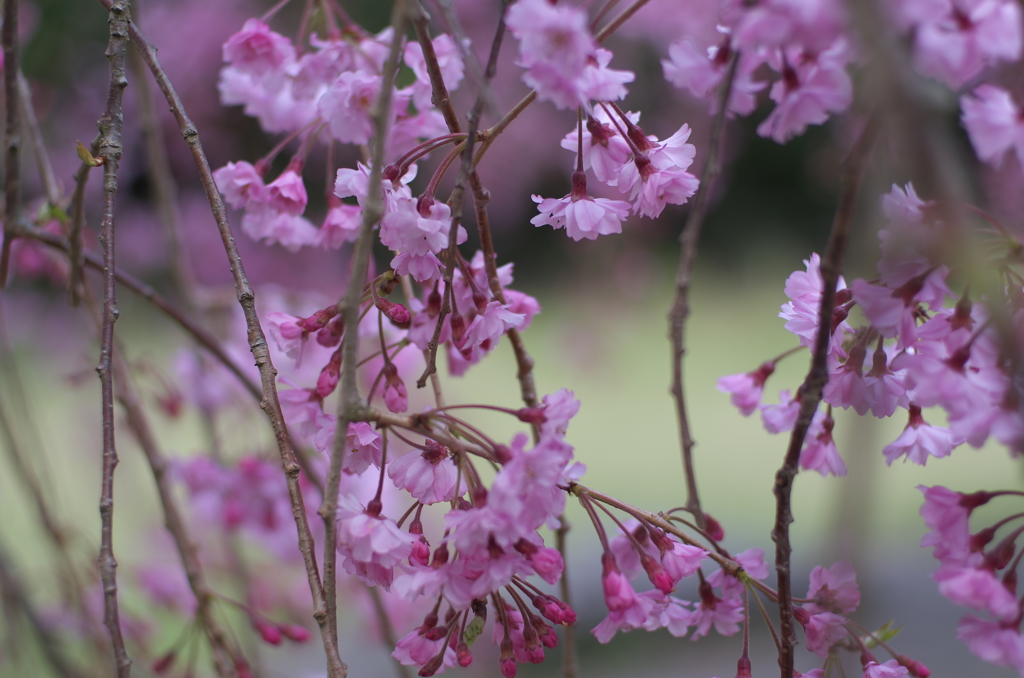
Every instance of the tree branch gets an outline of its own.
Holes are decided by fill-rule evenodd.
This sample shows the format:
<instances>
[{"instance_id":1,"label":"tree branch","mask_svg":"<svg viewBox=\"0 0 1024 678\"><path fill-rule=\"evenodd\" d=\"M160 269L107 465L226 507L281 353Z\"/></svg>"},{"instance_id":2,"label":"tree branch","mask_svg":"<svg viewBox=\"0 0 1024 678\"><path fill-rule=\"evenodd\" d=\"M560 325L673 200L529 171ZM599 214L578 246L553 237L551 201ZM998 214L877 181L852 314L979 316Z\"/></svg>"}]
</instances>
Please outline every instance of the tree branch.
<instances>
[{"instance_id":1,"label":"tree branch","mask_svg":"<svg viewBox=\"0 0 1024 678\"><path fill-rule=\"evenodd\" d=\"M792 488L805 438L821 399L823 389L828 379L827 355L831 339L831 327L837 281L841 274L844 253L861 180L878 129L873 117L860 134L842 168L842 186L828 244L821 260L820 269L823 285L818 324L819 330L816 336L810 369L800 389L800 409L789 443L783 464L776 474L773 492L776 498L776 515L771 537L776 545L776 566L778 586L781 642L779 662L782 678L789 678L793 675L794 649L796 638L792 614L792 596L790 564L791 551L789 526L793 521L791 502Z\"/></svg>"},{"instance_id":2,"label":"tree branch","mask_svg":"<svg viewBox=\"0 0 1024 678\"><path fill-rule=\"evenodd\" d=\"M129 23L128 31L166 100L197 166L230 266L238 300L246 320L249 344L261 377L262 394L261 407L270 420L287 480L293 515L296 522L299 543L315 608L313 616L319 620L325 617L323 589L315 556L315 546L309 526L298 478L301 469L291 444L276 387L276 370L273 365L267 341L255 308L255 295L246 275L227 217L226 210L212 175L211 169L202 147L198 132L186 112L171 82L157 59L156 51L134 23ZM344 674L336 640L325 632L325 626L320 626L331 677ZM98 0L103 5L109 7L112 0Z\"/></svg>"},{"instance_id":3,"label":"tree branch","mask_svg":"<svg viewBox=\"0 0 1024 678\"><path fill-rule=\"evenodd\" d=\"M686 508L691 512L700 528L706 527L698 492L692 454L694 442L691 436L684 392L683 361L686 352L685 339L686 322L690 313L689 294L698 245L714 183L721 170L720 158L724 125L733 82L738 64L739 52L733 51L718 97L718 110L713 120L708 145L708 150L698 190L679 238L681 249L675 284L676 293L669 315L669 323L672 346L672 377L671 392L675 401L678 421L687 494Z\"/></svg>"},{"instance_id":4,"label":"tree branch","mask_svg":"<svg viewBox=\"0 0 1024 678\"><path fill-rule=\"evenodd\" d=\"M354 420L364 407L359 391L357 376L358 369L359 309L372 251L373 227L381 220L384 210L382 199L382 175L385 147L392 117L392 96L410 13L407 0L396 0L392 6L391 23L394 33L389 53L382 72L381 89L371 111L374 133L366 201L362 209L362 225L351 256L349 280L341 307L345 328L336 430L332 448L331 461L322 504L319 511L325 525L324 550L324 592L326 607L325 632L337 637L336 561L337 557L337 497L339 489L349 422ZM342 663L329 677L342 678L347 675L347 667Z\"/></svg>"},{"instance_id":5,"label":"tree branch","mask_svg":"<svg viewBox=\"0 0 1024 678\"><path fill-rule=\"evenodd\" d=\"M5 200L3 242L0 248L0 289L4 289L8 277L9 265L14 236L13 224L17 221L21 208L21 176L20 169L21 127L19 106L18 77L20 69L18 35L18 0L4 0L3 15L3 24L0 36L2 43L4 62L5 122L5 143L6 147L4 188Z\"/></svg>"},{"instance_id":6,"label":"tree branch","mask_svg":"<svg viewBox=\"0 0 1024 678\"><path fill-rule=\"evenodd\" d=\"M114 0L110 8L108 23L110 37L106 53L110 61L110 85L105 112L99 121L100 139L98 151L104 162L104 202L100 236L104 254L104 294L99 362L97 369L101 382L103 443L102 488L100 503L101 525L101 542L98 560L104 595L104 620L110 634L119 678L128 678L131 673L131 661L125 648L119 621L116 575L117 564L113 552L113 481L118 459L115 443L112 360L115 323L119 314L116 304L115 267L114 216L118 166L122 151L121 134L123 123L121 104L126 85L125 62L128 43L129 0Z\"/></svg>"}]
</instances>

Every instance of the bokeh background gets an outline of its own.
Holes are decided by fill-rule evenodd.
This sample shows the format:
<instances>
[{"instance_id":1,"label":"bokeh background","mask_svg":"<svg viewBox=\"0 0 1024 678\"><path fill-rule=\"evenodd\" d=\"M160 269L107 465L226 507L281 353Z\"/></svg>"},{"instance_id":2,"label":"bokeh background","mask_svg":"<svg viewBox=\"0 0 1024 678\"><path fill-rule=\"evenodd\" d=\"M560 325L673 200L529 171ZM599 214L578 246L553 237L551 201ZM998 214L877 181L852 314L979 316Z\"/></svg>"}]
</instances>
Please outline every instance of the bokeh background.
<instances>
[{"instance_id":1,"label":"bokeh background","mask_svg":"<svg viewBox=\"0 0 1024 678\"><path fill-rule=\"evenodd\" d=\"M671 374L666 322L685 207L669 206L659 220L630 220L621 235L575 244L562 233L528 224L536 209L528 195L562 196L568 191L573 155L557 145L576 116L537 103L494 146L480 172L493 197L491 211L499 260L515 262L516 287L538 298L543 310L523 337L534 359L539 393L570 388L583 404L568 433L591 486L651 510L666 510L685 501L676 422L668 388ZM747 371L796 344L777 317L785 278L825 243L838 188L837 168L855 125L856 114L843 115L783 146L757 136L754 129L769 109L764 105L752 117L726 123L725 171L718 184L698 259L686 362L686 382L703 506L725 526L727 549L772 548L773 480L786 440L766 434L756 417L744 420L714 386L721 375ZM931 556L917 546L923 531L917 485L943 484L959 490L1021 486L1021 467L999 448L961 449L926 466L885 466L881 450L906 424L838 414L835 437L851 473L844 479L801 474L796 482L794 534L797 594L802 593L810 567L844 558L856 564L865 600L855 619L870 629L890 620L905 627L895 642L901 650L931 666L934 676L1009 676L1013 672L976 661L954 637L960 611L939 595L930 579ZM2 294L0 396L64 525L76 560L89 567L99 542L100 431L96 333L82 311L67 307L60 260L37 251ZM25 70L56 175L67 192L78 161L73 145L92 140L107 88L106 14L98 3L42 0L21 3ZM214 168L233 160L255 161L276 143L238 109L220 106L216 89L222 41L271 4L240 0L137 0L132 8L194 119ZM568 574L580 620L577 628L582 676L732 676L742 640L712 636L697 643L639 630L602 647L587 633L605 614L600 592L599 545L581 509L570 504ZM665 137L687 122L702 166L709 127L707 106L665 83L659 62L671 40L713 29L714 17L697 0L653 0L611 43L617 66L638 72L624 108L641 111L644 130ZM153 537L161 522L149 472L125 429L120 428L115 547L125 610L154 624L147 646L155 655L179 633L183 618L156 607L136 583L137 572L156 563L177 564L173 551ZM180 377L170 360L184 341L182 334L129 292L121 292L117 330L137 371L165 450L184 457L205 451L210 441L198 414L187 409L173 417L158 406ZM118 201L118 258L123 267L175 299L174 262L152 200L135 84L125 97L125 148ZM210 323L228 329L234 301L227 265L186 148L162 103L159 119L177 186L184 261L200 287ZM287 251L253 242L239 233L239 246L261 305L311 292L337 299L346 273L346 252ZM55 565L27 493L4 455L0 462L0 541L38 606L54 605ZM936 86L934 95L973 182L974 198L1015 229L1024 192L1020 166L1012 161L995 171L976 168L957 118L955 95ZM911 178L879 159L864 187L848 259L848 277L872 277L879 224L878 195ZM445 378L448 400L518 406L519 398L512 352L503 346L462 378ZM391 676L387 650L374 634L358 591L345 598L343 653L355 676ZM235 619L236 631L260 658L264 676L315 676L323 672L319 642L274 648L254 642L244 619ZM47 675L31 633L0 619L0 676ZM259 412L222 422L216 437L227 456L274 450ZM487 48L499 2L462 0L454 3L479 54ZM495 88L498 107L506 110L525 93L508 39ZM387 25L388 2L343 0L346 10L372 31ZM781 363L765 394L797 387L808 364L802 352ZM754 620L754 675L774 674L774 654L761 620ZM29 205L41 195L33 161L26 157L24 197ZM482 650L464 675L497 675L495 659ZM324 180L307 173L312 213L323 209ZM297 9L288 6L274 21L275 29L287 35L298 23ZM519 666L523 676L557 675L557 650L544 666ZM99 181L89 184L88 222L98 223ZM502 436L515 430L500 416L476 418ZM279 577L302 585L301 571L283 567ZM471 93L463 86L456 101L463 111ZM147 675L146 661L138 661L136 675ZM1010 71L998 76L1019 87Z\"/></svg>"}]
</instances>

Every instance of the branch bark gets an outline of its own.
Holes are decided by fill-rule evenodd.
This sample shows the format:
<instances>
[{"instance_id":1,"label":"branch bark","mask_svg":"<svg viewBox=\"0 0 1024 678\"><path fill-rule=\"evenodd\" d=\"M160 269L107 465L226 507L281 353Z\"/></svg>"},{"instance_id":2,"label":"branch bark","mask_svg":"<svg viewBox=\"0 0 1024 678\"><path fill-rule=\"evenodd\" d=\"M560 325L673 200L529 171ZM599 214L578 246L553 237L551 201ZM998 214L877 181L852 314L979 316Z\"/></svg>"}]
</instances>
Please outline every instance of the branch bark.
<instances>
[{"instance_id":1,"label":"branch bark","mask_svg":"<svg viewBox=\"0 0 1024 678\"><path fill-rule=\"evenodd\" d=\"M246 321L249 345L260 373L262 393L261 407L269 418L286 476L293 515L296 521L299 543L315 608L314 616L319 622L326 617L323 589L315 554L315 547L298 479L301 469L289 437L276 386L276 370L273 365L267 341L255 308L255 295L246 275L227 217L226 210L214 180L197 131L156 55L156 51L134 23L128 23L128 32L163 94L196 163L230 266L238 299ZM325 625L321 622L321 632L331 678L345 675L336 640L327 633ZM112 0L98 0L102 5L109 8Z\"/></svg>"},{"instance_id":2,"label":"branch bark","mask_svg":"<svg viewBox=\"0 0 1024 678\"><path fill-rule=\"evenodd\" d=\"M681 252L676 277L676 294L669 315L670 334L672 345L672 377L671 392L675 401L678 421L687 494L686 508L691 512L700 528L706 527L698 492L692 454L694 443L691 435L684 391L683 374L683 359L686 353L685 340L686 322L690 313L689 294L700 235L704 224L713 185L721 169L720 157L724 124L733 82L738 64L739 53L734 51L729 62L727 71L719 92L718 111L713 120L705 162L699 188L695 197L680 237Z\"/></svg>"},{"instance_id":3,"label":"branch bark","mask_svg":"<svg viewBox=\"0 0 1024 678\"><path fill-rule=\"evenodd\" d=\"M101 381L103 445L102 484L100 503L101 525L101 542L98 561L104 594L104 620L111 638L118 678L128 678L131 674L131 661L125 648L119 621L116 575L117 564L113 552L113 492L114 472L118 462L115 440L112 361L115 323L119 313L116 304L114 218L118 166L122 151L121 134L123 123L122 105L123 92L126 86L125 65L128 42L129 0L114 0L110 7L108 23L110 37L106 53L110 61L110 86L105 111L98 124L100 132L99 155L104 161L104 202L100 236L104 254L103 308L99 363L97 369Z\"/></svg>"},{"instance_id":4,"label":"branch bark","mask_svg":"<svg viewBox=\"0 0 1024 678\"><path fill-rule=\"evenodd\" d=\"M336 430L332 448L330 467L319 512L325 524L324 561L325 632L337 638L337 595L336 591L337 531L337 502L349 422L358 417L364 405L359 392L357 377L358 368L359 310L372 251L373 227L381 220L384 210L382 199L382 176L385 147L392 117L393 84L398 70L402 46L409 22L409 8L407 0L396 0L392 6L391 23L394 30L394 37L383 69L380 92L371 112L374 132L366 202L363 206L361 229L352 252L349 280L341 307L345 328ZM330 678L347 676L347 668L343 663Z\"/></svg>"},{"instance_id":5,"label":"branch bark","mask_svg":"<svg viewBox=\"0 0 1024 678\"><path fill-rule=\"evenodd\" d=\"M792 678L796 638L792 613L793 609L790 564L791 549L789 527L793 520L791 502L793 482L798 470L799 459L805 438L821 399L824 386L828 379L827 355L831 338L831 327L837 281L841 274L844 253L862 176L877 134L876 120L870 119L843 164L841 190L828 244L820 265L823 286L818 323L819 329L814 343L811 366L800 390L800 408L783 463L776 474L773 491L776 498L776 513L772 536L776 546L776 567L779 602L781 646L779 661L782 678Z\"/></svg>"},{"instance_id":6,"label":"branch bark","mask_svg":"<svg viewBox=\"0 0 1024 678\"><path fill-rule=\"evenodd\" d=\"M0 35L2 42L4 62L5 120L5 143L6 147L4 191L5 196L4 227L4 236L0 252L0 289L4 289L8 277L9 265L14 236L13 224L17 221L20 212L21 178L20 170L21 126L19 105L18 76L20 69L18 35L18 0L4 0L2 29Z\"/></svg>"}]
</instances>

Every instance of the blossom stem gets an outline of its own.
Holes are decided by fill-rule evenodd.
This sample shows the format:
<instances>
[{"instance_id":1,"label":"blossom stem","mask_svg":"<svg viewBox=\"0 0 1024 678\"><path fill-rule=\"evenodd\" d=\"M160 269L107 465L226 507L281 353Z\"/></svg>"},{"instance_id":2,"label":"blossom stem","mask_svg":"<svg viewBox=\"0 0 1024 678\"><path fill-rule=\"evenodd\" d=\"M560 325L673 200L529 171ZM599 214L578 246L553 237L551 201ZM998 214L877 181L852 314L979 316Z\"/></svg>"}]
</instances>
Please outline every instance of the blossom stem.
<instances>
[{"instance_id":1,"label":"blossom stem","mask_svg":"<svg viewBox=\"0 0 1024 678\"><path fill-rule=\"evenodd\" d=\"M686 352L685 333L690 310L689 296L698 245L708 207L710 192L721 169L720 157L726 112L739 60L739 51L734 51L719 93L718 111L712 123L708 149L698 190L680 237L680 257L675 280L675 297L668 316L672 349L672 381L670 390L675 402L687 496L686 505L702 530L706 523L699 497L693 458L694 441L692 437L684 390L683 361Z\"/></svg>"},{"instance_id":2,"label":"blossom stem","mask_svg":"<svg viewBox=\"0 0 1024 678\"><path fill-rule=\"evenodd\" d=\"M20 68L18 21L18 3L5 0L3 10L2 42L4 63L5 121L5 138L6 152L4 166L4 218L2 247L0 251L0 291L6 286L14 237L14 227L21 210L21 117L19 108L18 79ZM111 54L111 90L108 99L108 113L110 113L115 84L113 80L115 59L121 59L121 79L125 76L123 72L125 44L120 46L120 56ZM113 33L110 38L111 50L117 45ZM116 104L120 113L120 98ZM122 84L118 94L124 90Z\"/></svg>"},{"instance_id":3,"label":"blossom stem","mask_svg":"<svg viewBox=\"0 0 1024 678\"><path fill-rule=\"evenodd\" d=\"M781 656L781 643L771 618L759 596L754 591L754 599L765 621L777 650ZM744 583L748 590L753 587L755 580L747 579Z\"/></svg>"}]
</instances>

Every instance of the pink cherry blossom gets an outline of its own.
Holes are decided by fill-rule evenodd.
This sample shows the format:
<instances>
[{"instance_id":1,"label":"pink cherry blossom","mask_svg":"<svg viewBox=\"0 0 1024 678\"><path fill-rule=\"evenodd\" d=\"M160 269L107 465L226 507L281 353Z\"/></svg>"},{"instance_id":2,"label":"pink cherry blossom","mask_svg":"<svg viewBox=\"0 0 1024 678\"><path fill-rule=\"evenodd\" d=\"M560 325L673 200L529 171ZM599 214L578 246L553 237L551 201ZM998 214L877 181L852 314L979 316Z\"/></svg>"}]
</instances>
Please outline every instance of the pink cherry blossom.
<instances>
[{"instance_id":1,"label":"pink cherry blossom","mask_svg":"<svg viewBox=\"0 0 1024 678\"><path fill-rule=\"evenodd\" d=\"M1017 626L979 618L972 615L967 615L958 623L957 636L966 643L971 652L986 662L1015 668L1019 671L1024 669L1024 640Z\"/></svg>"},{"instance_id":2,"label":"pink cherry blossom","mask_svg":"<svg viewBox=\"0 0 1024 678\"><path fill-rule=\"evenodd\" d=\"M916 488L924 493L924 503L919 511L930 531L921 540L921 547L935 546L932 556L944 563L955 564L962 564L966 561L969 549L969 516L974 507L979 504L969 495L964 495L941 486L927 487L922 485Z\"/></svg>"},{"instance_id":3,"label":"pink cherry blossom","mask_svg":"<svg viewBox=\"0 0 1024 678\"><path fill-rule=\"evenodd\" d=\"M836 449L832 435L833 420L830 416L822 415L819 411L807 432L803 449L800 456L800 465L802 469L818 471L824 477L828 475L845 476L847 471L846 466Z\"/></svg>"},{"instance_id":4,"label":"pink cherry blossom","mask_svg":"<svg viewBox=\"0 0 1024 678\"><path fill-rule=\"evenodd\" d=\"M538 195L532 195L533 202L538 203L539 214L530 220L536 226L550 225L556 229L565 227L567 235L575 241L585 239L594 240L600 235L621 233L621 222L628 217L630 206L628 202L587 196L577 199L570 195L558 199L543 198Z\"/></svg>"},{"instance_id":5,"label":"pink cherry blossom","mask_svg":"<svg viewBox=\"0 0 1024 678\"><path fill-rule=\"evenodd\" d=\"M954 447L958 444L958 440L948 428L933 426L926 423L921 415L921 408L915 404L911 403L910 408L910 420L907 426L897 440L885 447L883 451L887 464L891 465L894 460L902 456L916 464L925 465L929 457L941 458L949 455Z\"/></svg>"},{"instance_id":6,"label":"pink cherry blossom","mask_svg":"<svg viewBox=\"0 0 1024 678\"><path fill-rule=\"evenodd\" d=\"M761 399L763 386L767 378L774 372L775 367L773 362L765 362L757 370L748 373L725 376L718 379L717 386L719 391L731 394L731 403L738 408L743 416L748 416L757 409Z\"/></svg>"},{"instance_id":7,"label":"pink cherry blossom","mask_svg":"<svg viewBox=\"0 0 1024 678\"><path fill-rule=\"evenodd\" d=\"M852 83L845 69L850 58L848 45L845 38L838 38L835 43L821 53L815 54L805 52L802 47L786 48L781 67L782 77L772 86L770 97L778 105L758 127L758 135L765 137L770 137L778 143L783 143L800 134L811 124L818 125L826 121L829 114L844 111L852 101Z\"/></svg>"},{"instance_id":8,"label":"pink cherry blossom","mask_svg":"<svg viewBox=\"0 0 1024 678\"><path fill-rule=\"evenodd\" d=\"M380 77L363 71L347 71L342 73L330 88L320 99L317 105L318 113L328 122L331 135L339 141L347 143L366 144L373 132L369 109L377 99L380 88Z\"/></svg>"},{"instance_id":9,"label":"pink cherry blossom","mask_svg":"<svg viewBox=\"0 0 1024 678\"><path fill-rule=\"evenodd\" d=\"M223 46L223 60L237 69L259 76L271 71L280 69L295 58L295 49L289 39L271 30L268 25L258 19L249 19L240 31L231 36Z\"/></svg>"},{"instance_id":10,"label":"pink cherry blossom","mask_svg":"<svg viewBox=\"0 0 1024 678\"><path fill-rule=\"evenodd\" d=\"M812 613L829 612L833 611L847 614L853 612L860 603L860 592L856 582L856 575L852 565L844 561L839 561L829 568L815 567L811 572L808 592L805 597L814 600L802 606Z\"/></svg>"},{"instance_id":11,"label":"pink cherry blossom","mask_svg":"<svg viewBox=\"0 0 1024 678\"><path fill-rule=\"evenodd\" d=\"M262 205L266 200L266 189L262 177L250 162L240 161L236 163L232 162L212 173L218 188L231 206L237 209L248 209L252 206Z\"/></svg>"},{"instance_id":12,"label":"pink cherry blossom","mask_svg":"<svg viewBox=\"0 0 1024 678\"><path fill-rule=\"evenodd\" d=\"M969 95L965 95L959 100L963 111L961 120L968 133L977 155L982 161L998 166L1001 162L1006 152L1012 150L1016 152L1019 162L1024 163L1024 118L1019 107L1007 91L990 84L982 84Z\"/></svg>"},{"instance_id":13,"label":"pink cherry blossom","mask_svg":"<svg viewBox=\"0 0 1024 678\"><path fill-rule=\"evenodd\" d=\"M332 194L329 199L337 200L337 204L330 207L323 224L319 230L313 244L324 249L333 250L339 249L345 242L353 242L357 239L359 230L362 224L362 212L360 207L343 203Z\"/></svg>"},{"instance_id":14,"label":"pink cherry blossom","mask_svg":"<svg viewBox=\"0 0 1024 678\"><path fill-rule=\"evenodd\" d=\"M447 449L432 441L427 441L427 451L414 450L389 463L388 474L398 488L407 490L415 498L426 504L449 501L461 493L456 491L457 468L453 462Z\"/></svg>"},{"instance_id":15,"label":"pink cherry blossom","mask_svg":"<svg viewBox=\"0 0 1024 678\"><path fill-rule=\"evenodd\" d=\"M792 430L799 415L800 401L796 398L791 398L788 390L783 390L779 392L780 403L772 405L760 405L763 426L770 433L776 434Z\"/></svg>"},{"instance_id":16,"label":"pink cherry blossom","mask_svg":"<svg viewBox=\"0 0 1024 678\"><path fill-rule=\"evenodd\" d=\"M304 212L308 199L306 190L300 173L301 169L301 163L298 169L290 167L266 187L266 200L269 207L277 211L291 215L298 216Z\"/></svg>"},{"instance_id":17,"label":"pink cherry blossom","mask_svg":"<svg viewBox=\"0 0 1024 678\"><path fill-rule=\"evenodd\" d=\"M848 622L846 618L840 615L829 612L823 612L816 614L810 615L806 622L801 621L806 637L808 650L822 657L827 657L833 645L847 637L848 633L844 625Z\"/></svg>"},{"instance_id":18,"label":"pink cherry blossom","mask_svg":"<svg viewBox=\"0 0 1024 678\"><path fill-rule=\"evenodd\" d=\"M971 567L942 566L933 576L938 585L939 591L953 602L977 610L987 611L998 619L1009 621L1017 618L1021 607L1015 595L989 570Z\"/></svg>"},{"instance_id":19,"label":"pink cherry blossom","mask_svg":"<svg viewBox=\"0 0 1024 678\"><path fill-rule=\"evenodd\" d=\"M891 659L882 664L872 661L868 662L863 668L862 678L896 678L907 675L909 673L908 669L900 665L895 659Z\"/></svg>"},{"instance_id":20,"label":"pink cherry blossom","mask_svg":"<svg viewBox=\"0 0 1024 678\"><path fill-rule=\"evenodd\" d=\"M444 84L449 92L457 90L464 75L462 51L452 38L446 33L433 38L432 43ZM421 45L415 41L409 41L404 48L404 62L413 72L416 77L416 82L413 86L413 100L418 110L424 111L432 107L431 98L431 84Z\"/></svg>"},{"instance_id":21,"label":"pink cherry blossom","mask_svg":"<svg viewBox=\"0 0 1024 678\"><path fill-rule=\"evenodd\" d=\"M914 56L915 65L923 73L937 78L956 88L979 73L986 64L1002 61L1014 61L1020 58L1022 47L1021 11L1018 3L1008 0L938 0L928 3L906 3L911 7L917 6L908 18L916 28Z\"/></svg>"}]
</instances>

